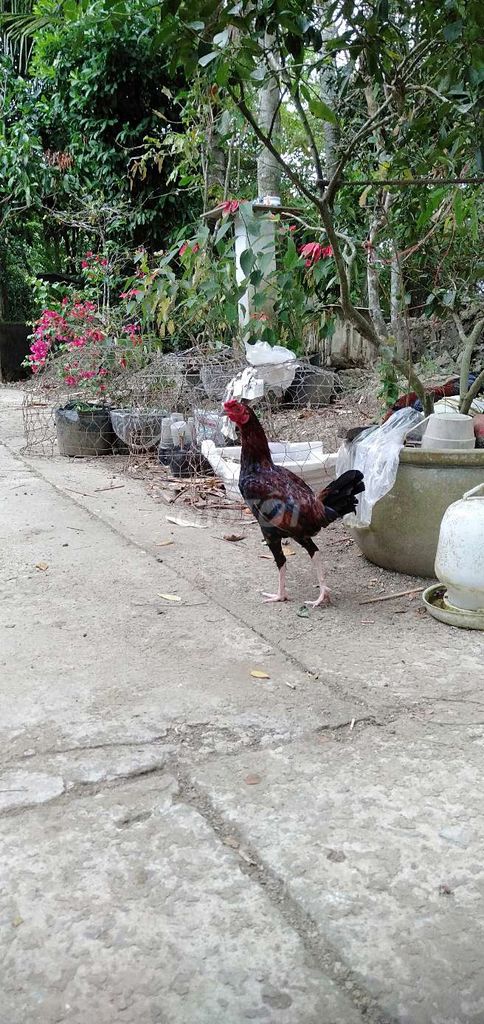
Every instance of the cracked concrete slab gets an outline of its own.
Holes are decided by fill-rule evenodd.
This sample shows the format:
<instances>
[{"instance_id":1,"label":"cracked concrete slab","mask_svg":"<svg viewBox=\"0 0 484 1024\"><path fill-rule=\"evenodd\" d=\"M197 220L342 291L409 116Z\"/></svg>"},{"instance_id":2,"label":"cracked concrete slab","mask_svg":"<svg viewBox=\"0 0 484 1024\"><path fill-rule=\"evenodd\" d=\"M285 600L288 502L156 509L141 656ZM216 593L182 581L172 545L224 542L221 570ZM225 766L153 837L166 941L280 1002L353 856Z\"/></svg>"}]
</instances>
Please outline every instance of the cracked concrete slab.
<instances>
[{"instance_id":1,"label":"cracked concrete slab","mask_svg":"<svg viewBox=\"0 0 484 1024\"><path fill-rule=\"evenodd\" d=\"M463 735L448 734L437 726L406 721L394 730L383 728L324 735L316 742L242 754L194 767L195 780L212 807L238 833L262 869L274 877L317 926L322 945L328 944L334 961L340 962L341 976L349 975L365 988L391 1019L405 1024L476 1024L484 1019L484 979L481 960L484 941L484 868L482 848L484 728L465 727ZM258 785L246 785L247 776L259 779Z\"/></svg>"},{"instance_id":2,"label":"cracked concrete slab","mask_svg":"<svg viewBox=\"0 0 484 1024\"><path fill-rule=\"evenodd\" d=\"M0 1021L4 1024L85 1024L94 1017L99 1024L238 1024L255 1019L270 1024L362 1024L360 1014L307 954L297 933L282 918L257 885L239 871L234 853L223 845L200 815L180 801L175 780L169 776L129 783L91 798L77 798L24 813L22 817L3 820L1 834L2 854L10 861L8 884L3 883L0 893L0 930L2 946Z\"/></svg>"},{"instance_id":3,"label":"cracked concrete slab","mask_svg":"<svg viewBox=\"0 0 484 1024\"><path fill-rule=\"evenodd\" d=\"M0 529L2 591L0 597L0 686L3 708L0 729L21 757L24 749L66 746L66 739L83 744L114 740L149 741L168 726L204 723L212 743L240 745L251 741L253 734L284 738L309 728L317 721L338 724L356 712L356 704L332 697L326 687L284 657L277 648L212 603L196 587L131 544L52 487L4 449L0 447L0 484L3 496ZM266 667L271 679L259 682L250 677L251 668ZM15 700L10 700L13 665L15 669ZM165 601L163 593L176 594L180 602Z\"/></svg>"},{"instance_id":4,"label":"cracked concrete slab","mask_svg":"<svg viewBox=\"0 0 484 1024\"><path fill-rule=\"evenodd\" d=\"M244 522L245 542L224 545L220 519L201 532L169 525L166 505L154 502L141 483L119 473L116 460L26 460L14 454L21 444L19 408L0 392L0 469L0 830L6 868L0 881L0 1024L84 1024L94 1016L103 1024L240 1024L251 1019L307 1024L483 1024L484 986L480 980L482 876L479 828L484 731L481 636L448 629L421 614L418 600L359 607L360 598L381 593L383 573L364 563L336 529L324 538L325 556L339 596L335 607L303 619L297 616L298 601L275 609L258 603L273 566L261 560L258 533ZM295 597L308 597L307 561L297 556L289 561ZM386 574L385 588L401 590L407 581ZM267 681L249 676L254 667L267 669ZM166 601L163 592L179 595L181 602Z\"/></svg>"},{"instance_id":5,"label":"cracked concrete slab","mask_svg":"<svg viewBox=\"0 0 484 1024\"><path fill-rule=\"evenodd\" d=\"M158 743L142 746L130 745L117 747L109 744L104 750L95 747L48 754L36 755L34 750L29 750L24 754L25 768L8 769L0 773L0 812L13 812L19 809L54 800L65 792L69 792L77 787L98 785L149 774L162 770L174 755L176 748ZM43 771L36 770L37 763L42 765Z\"/></svg>"}]
</instances>

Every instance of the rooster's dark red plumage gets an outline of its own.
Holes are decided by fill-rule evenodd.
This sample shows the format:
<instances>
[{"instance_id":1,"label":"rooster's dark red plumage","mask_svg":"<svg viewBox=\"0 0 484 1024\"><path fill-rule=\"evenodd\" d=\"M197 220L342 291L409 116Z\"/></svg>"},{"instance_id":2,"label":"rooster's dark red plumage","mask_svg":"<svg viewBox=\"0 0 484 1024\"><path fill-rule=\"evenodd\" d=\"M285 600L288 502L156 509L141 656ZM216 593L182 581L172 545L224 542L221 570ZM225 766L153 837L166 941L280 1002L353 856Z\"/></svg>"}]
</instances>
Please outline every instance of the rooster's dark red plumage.
<instances>
[{"instance_id":1,"label":"rooster's dark red plumage","mask_svg":"<svg viewBox=\"0 0 484 1024\"><path fill-rule=\"evenodd\" d=\"M315 564L321 592L317 601L308 603L314 606L326 603L329 599L329 591L325 582L318 549L311 538L342 516L355 511L357 503L357 494L364 490L363 476L358 470L350 470L331 483L318 495L299 477L286 469L274 465L265 433L254 411L242 402L232 400L225 403L224 412L240 429L242 450L239 488L244 499L258 521L265 539L273 555L279 570L279 588L277 594L264 595L269 601L287 601L285 582L285 558L282 548L282 539L291 537L306 550Z\"/></svg>"}]
</instances>

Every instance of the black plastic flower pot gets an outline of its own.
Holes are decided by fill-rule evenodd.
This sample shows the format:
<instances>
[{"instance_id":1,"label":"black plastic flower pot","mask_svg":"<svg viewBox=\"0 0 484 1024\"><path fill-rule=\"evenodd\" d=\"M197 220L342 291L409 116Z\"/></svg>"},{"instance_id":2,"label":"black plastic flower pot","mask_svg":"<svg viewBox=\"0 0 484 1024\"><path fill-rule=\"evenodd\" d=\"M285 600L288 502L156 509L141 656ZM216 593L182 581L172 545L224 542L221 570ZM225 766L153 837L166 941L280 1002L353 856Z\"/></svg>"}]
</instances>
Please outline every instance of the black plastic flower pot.
<instances>
[{"instance_id":1,"label":"black plastic flower pot","mask_svg":"<svg viewBox=\"0 0 484 1024\"><path fill-rule=\"evenodd\" d=\"M113 454L116 443L116 437L112 428L109 411L106 407L79 410L73 404L56 410L55 419L59 451L61 455L78 458L87 458Z\"/></svg>"}]
</instances>

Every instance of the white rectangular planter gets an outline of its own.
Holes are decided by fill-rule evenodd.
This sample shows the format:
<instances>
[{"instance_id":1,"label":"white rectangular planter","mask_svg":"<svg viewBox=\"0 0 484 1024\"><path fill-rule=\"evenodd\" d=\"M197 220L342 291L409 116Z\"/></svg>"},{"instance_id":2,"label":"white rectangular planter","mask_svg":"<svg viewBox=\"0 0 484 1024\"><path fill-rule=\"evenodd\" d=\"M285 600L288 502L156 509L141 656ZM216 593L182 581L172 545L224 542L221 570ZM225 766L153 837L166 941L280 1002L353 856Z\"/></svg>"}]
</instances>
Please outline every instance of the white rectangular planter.
<instances>
[{"instance_id":1,"label":"white rectangular planter","mask_svg":"<svg viewBox=\"0 0 484 1024\"><path fill-rule=\"evenodd\" d=\"M324 453L322 442L297 442L291 443L273 442L269 445L275 465L284 467L299 476L316 492L322 489L334 476L337 453ZM204 440L201 445L201 451L225 486L227 495L231 500L240 500L241 496L238 486L240 468L241 446L218 448L212 441Z\"/></svg>"}]
</instances>

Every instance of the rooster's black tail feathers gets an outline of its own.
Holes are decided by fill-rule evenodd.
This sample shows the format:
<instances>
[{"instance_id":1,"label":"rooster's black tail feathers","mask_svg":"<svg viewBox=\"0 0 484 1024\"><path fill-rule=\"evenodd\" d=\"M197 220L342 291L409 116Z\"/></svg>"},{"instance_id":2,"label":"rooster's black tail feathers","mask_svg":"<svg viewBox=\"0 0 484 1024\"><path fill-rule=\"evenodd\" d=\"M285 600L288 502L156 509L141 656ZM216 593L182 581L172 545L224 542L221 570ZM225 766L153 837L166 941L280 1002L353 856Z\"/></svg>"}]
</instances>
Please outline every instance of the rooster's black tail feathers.
<instances>
[{"instance_id":1,"label":"rooster's black tail feathers","mask_svg":"<svg viewBox=\"0 0 484 1024\"><path fill-rule=\"evenodd\" d=\"M362 473L357 470L348 470L331 483L318 495L319 499L324 505L328 524L350 513L355 513L358 502L357 495L365 490Z\"/></svg>"}]
</instances>

